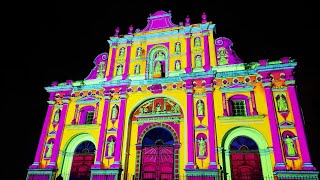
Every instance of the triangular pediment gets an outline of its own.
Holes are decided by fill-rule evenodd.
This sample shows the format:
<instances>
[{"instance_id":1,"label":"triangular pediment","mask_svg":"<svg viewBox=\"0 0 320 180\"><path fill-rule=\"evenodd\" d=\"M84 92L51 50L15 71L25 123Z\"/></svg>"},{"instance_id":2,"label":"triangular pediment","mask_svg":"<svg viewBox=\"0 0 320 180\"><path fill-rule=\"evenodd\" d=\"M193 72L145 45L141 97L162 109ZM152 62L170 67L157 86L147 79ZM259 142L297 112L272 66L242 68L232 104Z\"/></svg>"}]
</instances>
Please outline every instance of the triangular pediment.
<instances>
[{"instance_id":1,"label":"triangular pediment","mask_svg":"<svg viewBox=\"0 0 320 180\"><path fill-rule=\"evenodd\" d=\"M81 98L77 100L76 99L76 104L87 104L96 103L100 101L100 99L99 98L91 97L84 97L82 98Z\"/></svg>"},{"instance_id":2,"label":"triangular pediment","mask_svg":"<svg viewBox=\"0 0 320 180\"><path fill-rule=\"evenodd\" d=\"M235 83L237 84L232 84L228 86L226 86L222 88L220 88L220 91L223 92L237 92L248 91L252 91L254 87L254 86L243 83Z\"/></svg>"},{"instance_id":3,"label":"triangular pediment","mask_svg":"<svg viewBox=\"0 0 320 180\"><path fill-rule=\"evenodd\" d=\"M142 32L147 31L163 29L168 28L175 27L178 25L173 24L171 20L171 14L170 12L166 12L162 10L160 10L149 16L148 20L148 24L147 25L142 31Z\"/></svg>"}]
</instances>

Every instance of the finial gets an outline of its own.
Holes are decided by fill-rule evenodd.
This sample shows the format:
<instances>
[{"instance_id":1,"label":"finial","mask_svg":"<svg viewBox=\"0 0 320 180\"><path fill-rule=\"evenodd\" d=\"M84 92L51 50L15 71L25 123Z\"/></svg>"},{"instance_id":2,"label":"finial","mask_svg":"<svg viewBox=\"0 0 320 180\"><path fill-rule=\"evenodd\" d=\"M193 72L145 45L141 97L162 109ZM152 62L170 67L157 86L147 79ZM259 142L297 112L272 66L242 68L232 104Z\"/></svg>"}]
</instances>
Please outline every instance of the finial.
<instances>
[{"instance_id":1,"label":"finial","mask_svg":"<svg viewBox=\"0 0 320 180\"><path fill-rule=\"evenodd\" d=\"M129 33L127 33L131 35L133 31L133 25L131 24L129 28Z\"/></svg>"},{"instance_id":2,"label":"finial","mask_svg":"<svg viewBox=\"0 0 320 180\"><path fill-rule=\"evenodd\" d=\"M190 24L190 19L188 14L185 20L186 22L185 21L185 26L189 26Z\"/></svg>"},{"instance_id":3,"label":"finial","mask_svg":"<svg viewBox=\"0 0 320 180\"><path fill-rule=\"evenodd\" d=\"M117 37L120 30L118 26L115 30L115 35L113 36Z\"/></svg>"},{"instance_id":4,"label":"finial","mask_svg":"<svg viewBox=\"0 0 320 180\"><path fill-rule=\"evenodd\" d=\"M205 12L203 12L202 17L202 22L203 24L207 22L206 17L207 19L207 16Z\"/></svg>"}]
</instances>

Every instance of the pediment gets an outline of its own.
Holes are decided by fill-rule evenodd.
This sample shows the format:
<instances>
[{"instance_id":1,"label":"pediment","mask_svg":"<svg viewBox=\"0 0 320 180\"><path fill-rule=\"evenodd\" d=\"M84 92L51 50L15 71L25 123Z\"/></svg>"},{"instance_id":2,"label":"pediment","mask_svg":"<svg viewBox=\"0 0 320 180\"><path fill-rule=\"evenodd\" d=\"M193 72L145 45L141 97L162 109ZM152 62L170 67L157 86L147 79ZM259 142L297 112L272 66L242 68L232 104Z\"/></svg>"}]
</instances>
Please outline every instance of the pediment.
<instances>
[{"instance_id":1,"label":"pediment","mask_svg":"<svg viewBox=\"0 0 320 180\"><path fill-rule=\"evenodd\" d=\"M223 92L237 92L252 91L254 87L254 86L242 83L238 83L236 84L232 84L228 86L226 86L222 88L220 88L220 91Z\"/></svg>"},{"instance_id":2,"label":"pediment","mask_svg":"<svg viewBox=\"0 0 320 180\"><path fill-rule=\"evenodd\" d=\"M171 14L170 12L166 12L162 10L160 10L149 16L148 20L148 24L147 25L142 31L143 32L147 31L163 29L168 28L175 27L178 25L173 24L171 20Z\"/></svg>"},{"instance_id":3,"label":"pediment","mask_svg":"<svg viewBox=\"0 0 320 180\"><path fill-rule=\"evenodd\" d=\"M95 97L85 97L81 98L77 100L76 99L76 104L89 104L96 103L100 101L100 99Z\"/></svg>"}]
</instances>

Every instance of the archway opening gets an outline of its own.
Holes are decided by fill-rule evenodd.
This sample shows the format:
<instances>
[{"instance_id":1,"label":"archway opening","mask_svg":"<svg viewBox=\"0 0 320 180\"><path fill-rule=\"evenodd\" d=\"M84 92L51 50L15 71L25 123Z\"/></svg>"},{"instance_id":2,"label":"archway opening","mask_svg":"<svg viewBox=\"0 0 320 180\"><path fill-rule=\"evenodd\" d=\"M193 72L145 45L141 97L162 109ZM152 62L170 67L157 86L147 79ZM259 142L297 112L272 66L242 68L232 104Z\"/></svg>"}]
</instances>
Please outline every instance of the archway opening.
<instances>
[{"instance_id":1,"label":"archway opening","mask_svg":"<svg viewBox=\"0 0 320 180\"><path fill-rule=\"evenodd\" d=\"M94 144L90 141L85 141L83 142L77 146L74 152L73 158L70 175L70 180L90 180L91 170L91 166L94 164L95 152L96 149Z\"/></svg>"},{"instance_id":2,"label":"archway opening","mask_svg":"<svg viewBox=\"0 0 320 180\"><path fill-rule=\"evenodd\" d=\"M232 179L237 180L254 180L263 179L262 170L260 159L260 156L259 149L255 141L252 140L252 139L245 136L238 136L238 137L234 139L230 145L230 155L231 169Z\"/></svg>"},{"instance_id":3,"label":"archway opening","mask_svg":"<svg viewBox=\"0 0 320 180\"><path fill-rule=\"evenodd\" d=\"M156 180L165 179L170 180L174 178L174 140L173 136L169 130L163 127L156 127L147 132L144 137L142 143L141 169L141 179L150 180Z\"/></svg>"}]
</instances>

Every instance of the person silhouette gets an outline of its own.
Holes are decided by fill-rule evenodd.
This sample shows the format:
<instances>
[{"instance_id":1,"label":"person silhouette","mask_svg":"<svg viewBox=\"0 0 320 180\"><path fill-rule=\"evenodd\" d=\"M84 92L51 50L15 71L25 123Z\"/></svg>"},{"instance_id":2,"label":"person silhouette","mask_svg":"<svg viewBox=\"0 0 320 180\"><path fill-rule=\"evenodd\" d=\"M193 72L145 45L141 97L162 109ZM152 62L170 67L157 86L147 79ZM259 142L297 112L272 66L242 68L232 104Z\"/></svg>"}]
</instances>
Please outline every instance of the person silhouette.
<instances>
[{"instance_id":1,"label":"person silhouette","mask_svg":"<svg viewBox=\"0 0 320 180\"><path fill-rule=\"evenodd\" d=\"M63 180L63 178L61 174L59 174L56 178L56 180Z\"/></svg>"}]
</instances>

